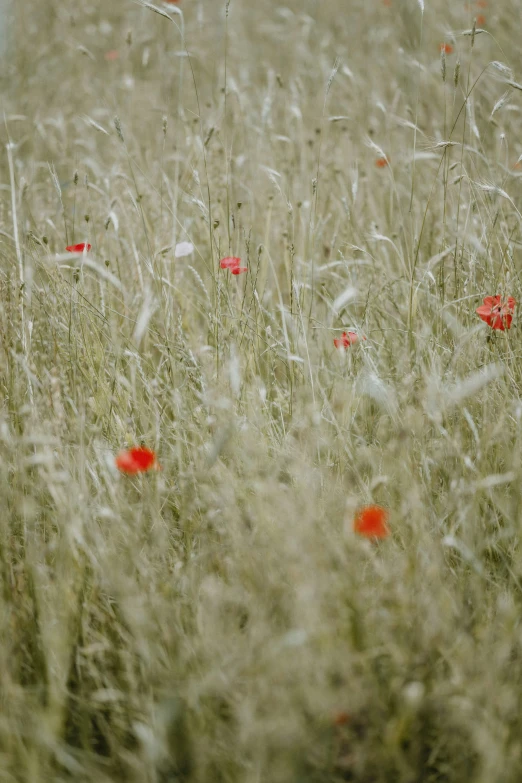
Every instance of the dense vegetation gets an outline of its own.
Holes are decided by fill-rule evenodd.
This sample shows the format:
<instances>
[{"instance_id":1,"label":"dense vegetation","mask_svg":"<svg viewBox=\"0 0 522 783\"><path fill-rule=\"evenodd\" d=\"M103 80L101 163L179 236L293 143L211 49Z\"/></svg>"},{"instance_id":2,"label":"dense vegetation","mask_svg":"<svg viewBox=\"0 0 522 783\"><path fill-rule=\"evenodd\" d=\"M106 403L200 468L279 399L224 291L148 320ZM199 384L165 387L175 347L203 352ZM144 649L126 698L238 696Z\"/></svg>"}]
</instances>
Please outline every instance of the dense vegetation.
<instances>
[{"instance_id":1,"label":"dense vegetation","mask_svg":"<svg viewBox=\"0 0 522 783\"><path fill-rule=\"evenodd\" d=\"M2 17L9 33L3 58L0 175L0 695L0 781L244 783L519 783L522 778L521 340L516 301L521 291L521 138L520 8L516 0L474 3L401 0L231 0L185 0L175 3L23 0ZM378 505L389 514L380 539L363 535L355 517L365 505ZM154 470L130 470L125 450L140 446L155 452ZM502 314L476 314L485 297L499 295ZM82 253L65 250L79 242L93 245Z\"/></svg>"}]
</instances>

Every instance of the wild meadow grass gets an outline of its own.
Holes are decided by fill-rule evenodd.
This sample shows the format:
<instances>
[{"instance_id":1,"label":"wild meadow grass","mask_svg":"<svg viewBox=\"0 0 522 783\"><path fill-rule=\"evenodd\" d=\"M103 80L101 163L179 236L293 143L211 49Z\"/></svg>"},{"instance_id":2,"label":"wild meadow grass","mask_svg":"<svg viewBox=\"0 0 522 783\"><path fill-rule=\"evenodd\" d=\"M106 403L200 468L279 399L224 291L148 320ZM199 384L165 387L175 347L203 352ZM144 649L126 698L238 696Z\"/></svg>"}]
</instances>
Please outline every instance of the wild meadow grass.
<instances>
[{"instance_id":1,"label":"wild meadow grass","mask_svg":"<svg viewBox=\"0 0 522 783\"><path fill-rule=\"evenodd\" d=\"M521 297L522 177L520 10L517 0L463 3L438 0L265 0L183 0L179 3L25 0L3 11L2 108L0 163L0 781L69 781L178 783L519 783L522 778L522 454L521 342L516 305L511 329L492 329L475 312L486 296ZM353 523L362 505L385 508L390 534L378 540L356 534ZM116 455L138 445L154 451L159 469L130 475L116 468ZM249 271L235 275L219 261L236 256ZM90 252L69 253L66 246L91 243Z\"/></svg>"}]
</instances>

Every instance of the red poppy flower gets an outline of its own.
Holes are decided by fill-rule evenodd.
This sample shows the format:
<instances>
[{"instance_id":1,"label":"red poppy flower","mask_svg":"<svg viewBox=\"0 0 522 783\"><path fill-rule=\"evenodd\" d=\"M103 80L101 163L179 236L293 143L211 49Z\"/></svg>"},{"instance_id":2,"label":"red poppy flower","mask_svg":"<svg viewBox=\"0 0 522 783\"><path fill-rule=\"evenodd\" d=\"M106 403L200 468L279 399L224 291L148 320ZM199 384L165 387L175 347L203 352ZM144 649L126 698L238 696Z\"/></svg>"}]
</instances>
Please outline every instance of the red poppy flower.
<instances>
[{"instance_id":1,"label":"red poppy flower","mask_svg":"<svg viewBox=\"0 0 522 783\"><path fill-rule=\"evenodd\" d=\"M81 253L85 251L91 251L91 244L87 243L79 243L79 244L68 246L66 247L66 251L73 253Z\"/></svg>"},{"instance_id":2,"label":"red poppy flower","mask_svg":"<svg viewBox=\"0 0 522 783\"><path fill-rule=\"evenodd\" d=\"M478 8L485 9L487 6L488 5L487 0L477 0L476 5Z\"/></svg>"},{"instance_id":3,"label":"red poppy flower","mask_svg":"<svg viewBox=\"0 0 522 783\"><path fill-rule=\"evenodd\" d=\"M382 0L384 5L387 7L391 7L392 5L392 0Z\"/></svg>"},{"instance_id":4,"label":"red poppy flower","mask_svg":"<svg viewBox=\"0 0 522 783\"><path fill-rule=\"evenodd\" d=\"M489 296L485 297L483 305L477 308L476 312L481 320L485 321L492 329L503 331L510 328L512 323L514 310L516 305L516 300L512 297L508 297L503 303L501 295Z\"/></svg>"},{"instance_id":5,"label":"red poppy flower","mask_svg":"<svg viewBox=\"0 0 522 783\"><path fill-rule=\"evenodd\" d=\"M445 43L441 43L439 47L441 52L443 51L444 53L449 55L453 53L453 47L451 44Z\"/></svg>"},{"instance_id":6,"label":"red poppy flower","mask_svg":"<svg viewBox=\"0 0 522 783\"><path fill-rule=\"evenodd\" d=\"M379 505L369 505L360 509L354 520L354 531L360 535L369 538L376 538L383 539L387 537L390 532L388 524L388 511Z\"/></svg>"},{"instance_id":7,"label":"red poppy flower","mask_svg":"<svg viewBox=\"0 0 522 783\"><path fill-rule=\"evenodd\" d=\"M334 338L333 342L335 347L340 349L341 348L345 349L359 341L359 336L354 332L348 331L350 332L343 332L340 338ZM366 340L365 335L361 339Z\"/></svg>"},{"instance_id":8,"label":"red poppy flower","mask_svg":"<svg viewBox=\"0 0 522 783\"><path fill-rule=\"evenodd\" d=\"M106 52L105 51L104 57L106 61L114 61L118 59L120 55L118 50L110 50Z\"/></svg>"},{"instance_id":9,"label":"red poppy flower","mask_svg":"<svg viewBox=\"0 0 522 783\"><path fill-rule=\"evenodd\" d=\"M145 447L134 447L129 450L120 452L115 458L115 462L118 469L123 472L131 475L147 471L157 466L155 453L151 450Z\"/></svg>"},{"instance_id":10,"label":"red poppy flower","mask_svg":"<svg viewBox=\"0 0 522 783\"><path fill-rule=\"evenodd\" d=\"M232 269L240 266L241 259L237 257L226 257L220 260L220 267L223 269Z\"/></svg>"},{"instance_id":11,"label":"red poppy flower","mask_svg":"<svg viewBox=\"0 0 522 783\"><path fill-rule=\"evenodd\" d=\"M333 721L334 725L339 726L344 726L350 723L352 719L351 715L347 712L343 710L336 712L333 716Z\"/></svg>"},{"instance_id":12,"label":"red poppy flower","mask_svg":"<svg viewBox=\"0 0 522 783\"><path fill-rule=\"evenodd\" d=\"M229 269L231 273L237 276L242 273L248 271L248 267L241 267L241 259L238 257L226 257L220 260L220 267L223 269Z\"/></svg>"},{"instance_id":13,"label":"red poppy flower","mask_svg":"<svg viewBox=\"0 0 522 783\"><path fill-rule=\"evenodd\" d=\"M486 23L486 18L483 14L479 14L476 18L477 25L482 26L484 26Z\"/></svg>"},{"instance_id":14,"label":"red poppy flower","mask_svg":"<svg viewBox=\"0 0 522 783\"><path fill-rule=\"evenodd\" d=\"M389 161L387 157L381 157L376 160L375 165L379 168L383 168L389 165Z\"/></svg>"}]
</instances>

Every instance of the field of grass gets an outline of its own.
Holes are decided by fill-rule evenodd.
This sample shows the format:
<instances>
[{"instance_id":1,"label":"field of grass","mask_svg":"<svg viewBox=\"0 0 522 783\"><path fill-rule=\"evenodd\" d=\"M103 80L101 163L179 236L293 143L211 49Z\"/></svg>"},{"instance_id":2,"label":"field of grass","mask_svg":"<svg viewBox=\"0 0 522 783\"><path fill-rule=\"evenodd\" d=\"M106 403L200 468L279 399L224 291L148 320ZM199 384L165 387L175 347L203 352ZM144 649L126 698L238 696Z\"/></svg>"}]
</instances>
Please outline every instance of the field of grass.
<instances>
[{"instance_id":1,"label":"field of grass","mask_svg":"<svg viewBox=\"0 0 522 783\"><path fill-rule=\"evenodd\" d=\"M522 229L522 67L520 59L520 4L515 0L318 0L183 0L179 3L25 0L4 11L7 47L1 59L0 208L0 782L194 783L519 783L522 779L522 344L516 306L511 329L493 329L475 313L485 296L521 297ZM355 533L354 516L369 503L389 513L389 535L379 540ZM129 476L115 465L119 452L141 444L157 453L157 469ZM248 271L236 275L219 264L234 255ZM67 245L91 243L90 252L68 253Z\"/></svg>"}]
</instances>

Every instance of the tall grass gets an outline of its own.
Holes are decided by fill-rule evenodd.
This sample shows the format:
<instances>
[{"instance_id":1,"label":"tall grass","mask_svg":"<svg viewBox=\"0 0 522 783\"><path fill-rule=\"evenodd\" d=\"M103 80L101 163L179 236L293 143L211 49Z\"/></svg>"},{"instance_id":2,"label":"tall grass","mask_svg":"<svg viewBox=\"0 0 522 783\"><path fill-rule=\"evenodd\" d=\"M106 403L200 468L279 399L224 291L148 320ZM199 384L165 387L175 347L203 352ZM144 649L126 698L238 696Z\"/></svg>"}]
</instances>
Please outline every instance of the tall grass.
<instances>
[{"instance_id":1,"label":"tall grass","mask_svg":"<svg viewBox=\"0 0 522 783\"><path fill-rule=\"evenodd\" d=\"M9 55L3 72L0 177L0 577L0 780L298 783L520 782L522 775L521 345L517 320L508 332L491 331L474 313L488 293L520 297L521 248L519 10L516 0L500 0L485 9L427 0L422 22L419 3L408 0L274 2L187 0L175 5L27 0L12 7ZM376 544L353 533L354 512L370 501L389 509L391 536ZM131 477L118 473L113 459L120 449L141 443L156 451L162 470ZM249 272L235 277L218 265L224 255L239 256ZM333 339L349 329L361 338L345 351L334 348ZM68 255L66 244L91 242L87 255ZM194 244L192 255L175 258L180 241ZM441 71L440 43L451 46Z\"/></svg>"}]
</instances>

